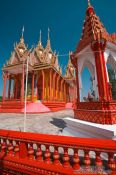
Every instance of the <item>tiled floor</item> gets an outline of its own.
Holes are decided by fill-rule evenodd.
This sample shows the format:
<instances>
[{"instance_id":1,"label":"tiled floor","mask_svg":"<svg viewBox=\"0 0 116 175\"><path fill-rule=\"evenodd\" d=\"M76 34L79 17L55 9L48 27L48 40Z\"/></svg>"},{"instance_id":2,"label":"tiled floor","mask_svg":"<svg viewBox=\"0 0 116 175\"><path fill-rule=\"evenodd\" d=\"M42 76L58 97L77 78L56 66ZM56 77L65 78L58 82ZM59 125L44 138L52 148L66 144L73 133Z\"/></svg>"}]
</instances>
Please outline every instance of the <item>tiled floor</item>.
<instances>
[{"instance_id":1,"label":"tiled floor","mask_svg":"<svg viewBox=\"0 0 116 175\"><path fill-rule=\"evenodd\" d=\"M73 117L74 115L73 111L71 110L65 110L61 111L52 113L34 114L28 114L26 118L26 131L31 132L41 133L54 134L59 134L59 133L65 126L65 121L64 123L63 118L68 117ZM19 130L23 131L24 127L24 114L18 114L4 113L0 113L0 129L16 130L19 131Z\"/></svg>"}]
</instances>

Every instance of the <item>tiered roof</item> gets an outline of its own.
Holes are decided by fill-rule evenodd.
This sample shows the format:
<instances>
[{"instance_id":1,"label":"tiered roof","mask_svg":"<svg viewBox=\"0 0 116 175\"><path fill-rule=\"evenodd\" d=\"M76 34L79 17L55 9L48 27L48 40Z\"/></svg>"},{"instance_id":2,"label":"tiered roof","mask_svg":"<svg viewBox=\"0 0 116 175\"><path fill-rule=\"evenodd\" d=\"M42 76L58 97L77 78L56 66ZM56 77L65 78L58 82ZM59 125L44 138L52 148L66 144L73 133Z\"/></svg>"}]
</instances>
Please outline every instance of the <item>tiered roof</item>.
<instances>
[{"instance_id":1,"label":"tiered roof","mask_svg":"<svg viewBox=\"0 0 116 175\"><path fill-rule=\"evenodd\" d=\"M116 35L115 33L110 35L106 30L104 26L97 15L96 14L92 5L91 5L89 0L88 1L88 7L86 13L86 15L83 28L82 35L78 45L76 51L79 52L85 47L91 43L93 41L99 40L102 39L106 39L104 40L109 41L115 44L116 44Z\"/></svg>"},{"instance_id":2,"label":"tiered roof","mask_svg":"<svg viewBox=\"0 0 116 175\"><path fill-rule=\"evenodd\" d=\"M32 66L39 66L44 65L48 66L50 65L54 67L61 75L62 73L62 71L58 63L58 57L55 52L52 51L50 39L50 31L48 28L48 36L47 43L45 49L42 45L41 36L41 30L40 32L40 36L38 44L31 52L31 54L30 52L26 46L24 41L23 32L22 33L22 37L21 35L20 41L19 43L14 45L14 50L11 54L11 56L9 60L5 66L4 66L5 68L10 66L10 67L14 65L19 64L26 61L27 58L29 54L30 54L29 64Z\"/></svg>"}]
</instances>

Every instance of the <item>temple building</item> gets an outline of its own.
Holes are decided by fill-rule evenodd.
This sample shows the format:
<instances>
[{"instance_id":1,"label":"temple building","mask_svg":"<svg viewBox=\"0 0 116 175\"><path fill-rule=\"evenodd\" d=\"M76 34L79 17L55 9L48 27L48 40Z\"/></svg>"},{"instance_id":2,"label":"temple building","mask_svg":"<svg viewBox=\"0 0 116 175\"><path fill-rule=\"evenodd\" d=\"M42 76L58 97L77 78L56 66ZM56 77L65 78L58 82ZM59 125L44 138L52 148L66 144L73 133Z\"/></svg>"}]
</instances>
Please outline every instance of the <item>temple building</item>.
<instances>
[{"instance_id":1,"label":"temple building","mask_svg":"<svg viewBox=\"0 0 116 175\"><path fill-rule=\"evenodd\" d=\"M88 1L88 5L85 18L81 37L79 42L74 52L70 54L72 63L75 67L76 71L77 95L77 99L75 100L74 109L74 119L67 117L64 120L66 124L66 128L63 129L63 135L68 135L80 137L89 137L98 138L111 139L116 140L116 81L116 34L109 34L106 30L99 18L96 14L94 9L89 0ZM87 96L82 97L83 82L82 81L82 73L85 68L88 69L90 76L91 74L91 79L90 79L92 87L88 92Z\"/></svg>"},{"instance_id":2,"label":"temple building","mask_svg":"<svg viewBox=\"0 0 116 175\"><path fill-rule=\"evenodd\" d=\"M45 105L52 108L55 104L58 108L59 107L65 108L66 103L75 101L74 100L76 91L75 70L71 62L70 58L67 66L65 75L63 77L61 67L59 66L58 59L58 55L54 52L52 50L50 41L49 30L48 31L48 37L47 44L45 48L42 46L41 35L41 31L40 33L40 37L37 47L30 50L26 47L24 40L23 31L19 43L14 45L14 50L11 54L11 56L6 65L5 64L2 70L3 72L4 87L3 90L3 101L1 109L3 112L6 108L8 109L9 107L9 112L13 112L13 108L17 105L13 106L12 107L13 102L18 102L20 110L24 104L25 92L26 76L27 66L28 64L28 74L27 95L27 99L28 103L31 102L31 103L39 100L40 101Z\"/></svg>"},{"instance_id":3,"label":"temple building","mask_svg":"<svg viewBox=\"0 0 116 175\"><path fill-rule=\"evenodd\" d=\"M116 100L115 96L116 91L115 86L116 88L116 35L115 33L111 34L109 34L96 14L93 7L90 3L90 1L88 1L88 6L85 19L81 38L77 46L76 51L71 54L71 58L72 62L76 69L77 85L77 99L75 109L75 118L95 123L106 124L113 125L111 124L116 124ZM81 98L82 84L81 76L83 71L84 67L87 67L91 75L93 84L92 92L88 92L88 96L83 99ZM113 79L111 82L111 75L109 78L108 70L109 64L113 71Z\"/></svg>"}]
</instances>

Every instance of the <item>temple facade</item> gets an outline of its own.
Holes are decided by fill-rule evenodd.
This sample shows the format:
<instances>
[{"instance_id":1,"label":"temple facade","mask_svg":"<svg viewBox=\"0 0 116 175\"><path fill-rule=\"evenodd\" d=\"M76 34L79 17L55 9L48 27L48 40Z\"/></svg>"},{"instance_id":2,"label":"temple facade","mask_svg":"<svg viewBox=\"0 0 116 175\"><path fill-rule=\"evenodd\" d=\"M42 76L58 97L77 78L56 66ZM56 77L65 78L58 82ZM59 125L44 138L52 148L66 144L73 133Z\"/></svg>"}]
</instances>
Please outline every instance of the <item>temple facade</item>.
<instances>
[{"instance_id":1,"label":"temple facade","mask_svg":"<svg viewBox=\"0 0 116 175\"><path fill-rule=\"evenodd\" d=\"M3 106L7 103L13 101L17 101L22 103L23 105L24 101L25 95L26 75L27 70L28 72L27 95L27 100L31 102L36 102L34 101L40 100L42 103L47 102L62 102L66 103L69 102L73 102L76 94L75 70L71 62L70 58L69 56L69 61L67 66L66 68L66 72L64 76L62 74L62 70L58 62L58 57L55 52L52 51L50 40L49 31L48 32L48 37L47 44L45 48L43 48L41 40L41 31L40 34L40 38L37 46L33 49L29 50L26 46L24 41L23 32L19 43L14 45L14 50L11 54L11 56L6 65L5 64L2 70L3 72L4 87L3 88ZM28 66L28 70L27 69L27 64Z\"/></svg>"}]
</instances>

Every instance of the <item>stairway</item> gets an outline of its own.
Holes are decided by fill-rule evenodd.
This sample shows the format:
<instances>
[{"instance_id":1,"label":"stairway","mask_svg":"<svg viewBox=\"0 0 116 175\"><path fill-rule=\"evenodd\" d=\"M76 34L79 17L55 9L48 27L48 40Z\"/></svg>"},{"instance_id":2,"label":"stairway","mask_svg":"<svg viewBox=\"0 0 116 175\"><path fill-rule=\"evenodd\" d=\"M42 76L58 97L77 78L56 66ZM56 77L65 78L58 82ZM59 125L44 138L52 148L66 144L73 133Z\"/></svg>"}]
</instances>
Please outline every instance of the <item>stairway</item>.
<instances>
[{"instance_id":1,"label":"stairway","mask_svg":"<svg viewBox=\"0 0 116 175\"><path fill-rule=\"evenodd\" d=\"M50 109L50 111L54 112L62 110L63 110L67 109L65 107L66 103L64 102L43 102L44 105Z\"/></svg>"},{"instance_id":2,"label":"stairway","mask_svg":"<svg viewBox=\"0 0 116 175\"><path fill-rule=\"evenodd\" d=\"M5 101L5 102L1 104L1 107L0 112L7 113L20 113L22 108L24 108L24 103L19 102L21 101L16 101L12 100L14 101Z\"/></svg>"}]
</instances>

